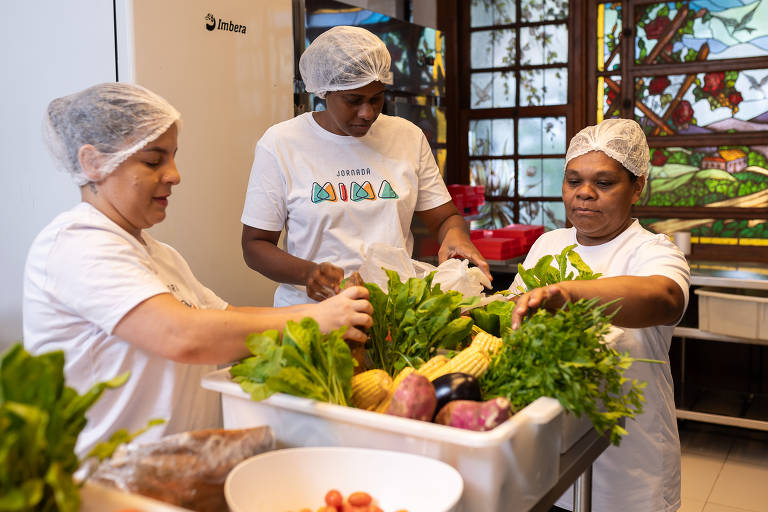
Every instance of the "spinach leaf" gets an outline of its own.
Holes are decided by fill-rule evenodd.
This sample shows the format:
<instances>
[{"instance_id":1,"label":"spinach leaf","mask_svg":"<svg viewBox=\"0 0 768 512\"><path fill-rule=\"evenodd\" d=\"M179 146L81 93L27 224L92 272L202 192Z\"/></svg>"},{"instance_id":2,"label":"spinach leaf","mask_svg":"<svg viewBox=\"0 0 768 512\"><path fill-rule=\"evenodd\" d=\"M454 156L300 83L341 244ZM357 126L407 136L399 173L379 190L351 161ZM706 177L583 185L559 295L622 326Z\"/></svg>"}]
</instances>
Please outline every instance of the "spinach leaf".
<instances>
[{"instance_id":1,"label":"spinach leaf","mask_svg":"<svg viewBox=\"0 0 768 512\"><path fill-rule=\"evenodd\" d=\"M230 374L255 401L262 400L277 392L290 394L342 405L348 405L351 392L351 382L355 364L349 347L342 337L345 327L325 335L320 332L317 322L310 318L303 318L300 323L288 321L281 337L279 333L273 330L252 334L246 339L246 344L254 356L247 358L230 368Z\"/></svg>"},{"instance_id":2,"label":"spinach leaf","mask_svg":"<svg viewBox=\"0 0 768 512\"><path fill-rule=\"evenodd\" d=\"M370 340L366 345L367 353L375 368L383 369L393 376L406 366L417 367L435 354L439 348L454 349L469 339L473 322L472 318L460 316L462 308L476 304L478 297L465 298L458 292L451 290L443 292L438 284L432 285L434 271L423 278L410 278L403 283L396 271L384 269L388 276L388 293L384 293L375 283L364 283L370 294L370 300L373 306L373 325L369 330Z\"/></svg>"}]
</instances>

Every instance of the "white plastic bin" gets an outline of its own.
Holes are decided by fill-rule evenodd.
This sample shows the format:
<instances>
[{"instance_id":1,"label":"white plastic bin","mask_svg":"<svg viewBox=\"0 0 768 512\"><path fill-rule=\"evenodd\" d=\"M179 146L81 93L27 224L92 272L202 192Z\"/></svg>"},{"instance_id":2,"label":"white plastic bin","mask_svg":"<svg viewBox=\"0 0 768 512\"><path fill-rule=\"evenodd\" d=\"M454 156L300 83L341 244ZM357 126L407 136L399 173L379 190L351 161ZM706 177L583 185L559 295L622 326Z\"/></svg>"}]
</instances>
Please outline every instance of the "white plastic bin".
<instances>
[{"instance_id":1,"label":"white plastic bin","mask_svg":"<svg viewBox=\"0 0 768 512\"><path fill-rule=\"evenodd\" d=\"M261 402L255 402L230 378L228 368L207 375L202 382L203 388L222 392L224 428L243 428L265 425L272 427L279 447L330 446L364 447L399 451L423 455L444 461L457 469L464 479L465 487L462 503L464 512L487 512L529 509L556 483L558 475L563 409L557 401L546 397L538 399L498 427L488 432L475 432L348 407L339 406L284 394L276 394Z\"/></svg>"},{"instance_id":2,"label":"white plastic bin","mask_svg":"<svg viewBox=\"0 0 768 512\"><path fill-rule=\"evenodd\" d=\"M725 289L699 288L694 291L699 297L699 329L713 333L751 339L768 340L768 291L762 290L747 290Z\"/></svg>"}]
</instances>

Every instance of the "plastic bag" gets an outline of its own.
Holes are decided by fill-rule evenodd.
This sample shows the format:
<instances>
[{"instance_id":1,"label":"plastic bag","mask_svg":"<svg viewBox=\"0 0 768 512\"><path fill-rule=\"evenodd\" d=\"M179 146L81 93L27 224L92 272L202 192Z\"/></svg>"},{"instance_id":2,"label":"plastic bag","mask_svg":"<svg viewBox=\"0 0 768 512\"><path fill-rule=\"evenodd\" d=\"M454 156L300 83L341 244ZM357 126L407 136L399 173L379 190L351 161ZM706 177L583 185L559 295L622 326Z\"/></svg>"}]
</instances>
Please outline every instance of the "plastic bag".
<instances>
[{"instance_id":1,"label":"plastic bag","mask_svg":"<svg viewBox=\"0 0 768 512\"><path fill-rule=\"evenodd\" d=\"M421 261L411 259L405 249L392 247L381 243L374 243L367 248L364 260L358 272L364 281L377 284L382 290L387 291L388 277L383 269L395 270L403 283L410 277L422 278L431 272L436 270L433 283L439 283L442 291L455 290L466 296L481 296L484 288L491 288L491 283L478 267L469 267L469 260L448 259L437 267Z\"/></svg>"},{"instance_id":2,"label":"plastic bag","mask_svg":"<svg viewBox=\"0 0 768 512\"><path fill-rule=\"evenodd\" d=\"M227 474L238 463L250 457L275 448L275 436L268 426L236 430L215 429L192 431L167 436L156 441L142 444L134 443L118 447L113 456L103 462L88 480L99 484L142 495L199 512L214 512L228 510L223 488Z\"/></svg>"},{"instance_id":3,"label":"plastic bag","mask_svg":"<svg viewBox=\"0 0 768 512\"><path fill-rule=\"evenodd\" d=\"M437 267L437 271L434 278L433 283L439 283L442 290L454 290L459 292L468 297L479 296L483 293L484 288L491 288L491 283L487 276L477 267L469 267L469 261L465 259L461 260L451 258L445 261Z\"/></svg>"}]
</instances>

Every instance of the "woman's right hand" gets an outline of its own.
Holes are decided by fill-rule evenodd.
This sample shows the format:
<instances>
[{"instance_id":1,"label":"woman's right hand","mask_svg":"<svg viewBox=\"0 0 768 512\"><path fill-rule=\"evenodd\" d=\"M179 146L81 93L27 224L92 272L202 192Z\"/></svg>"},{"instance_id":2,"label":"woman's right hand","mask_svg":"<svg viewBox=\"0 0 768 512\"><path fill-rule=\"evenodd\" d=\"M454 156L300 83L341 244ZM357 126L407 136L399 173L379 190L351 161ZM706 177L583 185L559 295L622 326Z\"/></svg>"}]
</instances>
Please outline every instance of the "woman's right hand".
<instances>
[{"instance_id":1,"label":"woman's right hand","mask_svg":"<svg viewBox=\"0 0 768 512\"><path fill-rule=\"evenodd\" d=\"M371 315L374 309L368 300L369 292L364 286L352 286L345 289L338 294L319 303L312 305L314 309L311 316L318 322L321 332L328 332L343 326L349 326L344 334L345 339L363 343L367 340L368 336L362 329L370 327L373 322Z\"/></svg>"},{"instance_id":2,"label":"woman's right hand","mask_svg":"<svg viewBox=\"0 0 768 512\"><path fill-rule=\"evenodd\" d=\"M344 270L328 262L323 262L315 265L306 277L306 291L309 298L319 301L335 296L340 292L340 284L344 277Z\"/></svg>"}]
</instances>

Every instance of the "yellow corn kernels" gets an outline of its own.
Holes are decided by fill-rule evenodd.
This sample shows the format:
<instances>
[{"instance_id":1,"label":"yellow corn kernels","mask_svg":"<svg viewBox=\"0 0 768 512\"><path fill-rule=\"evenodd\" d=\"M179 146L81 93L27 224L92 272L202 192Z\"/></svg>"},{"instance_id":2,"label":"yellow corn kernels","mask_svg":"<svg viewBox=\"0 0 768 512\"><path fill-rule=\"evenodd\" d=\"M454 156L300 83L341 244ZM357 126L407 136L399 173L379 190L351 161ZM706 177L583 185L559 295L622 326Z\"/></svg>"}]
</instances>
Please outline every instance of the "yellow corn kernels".
<instances>
[{"instance_id":1,"label":"yellow corn kernels","mask_svg":"<svg viewBox=\"0 0 768 512\"><path fill-rule=\"evenodd\" d=\"M352 392L351 400L354 406L363 409L372 410L386 398L393 381L386 371L379 369L373 369L354 375L351 382Z\"/></svg>"}]
</instances>

